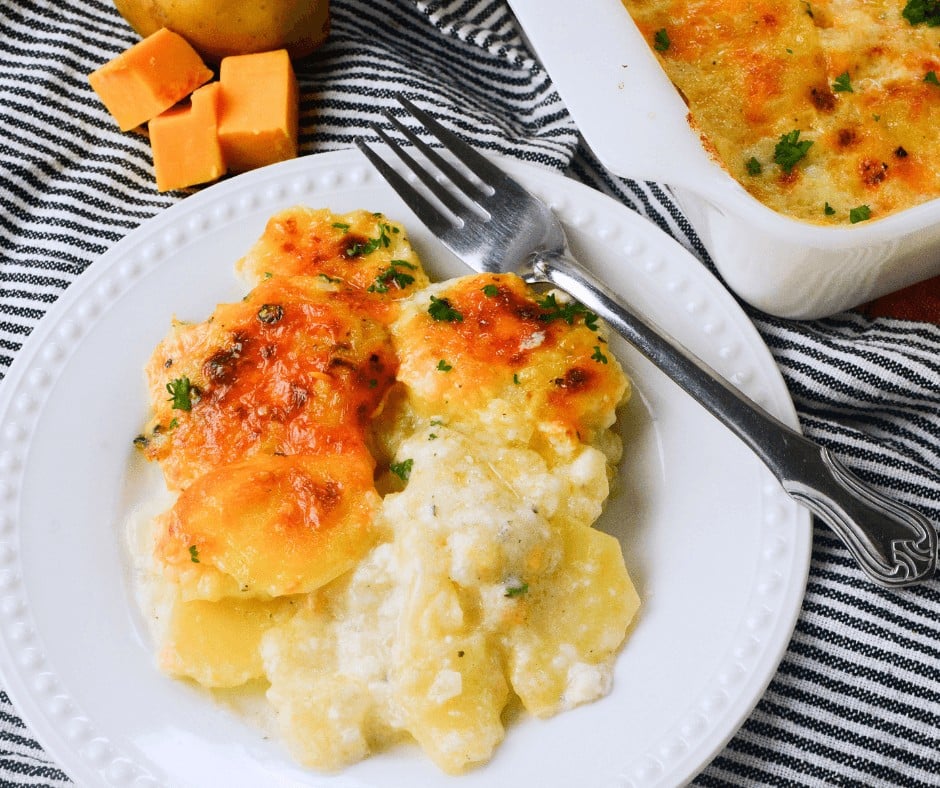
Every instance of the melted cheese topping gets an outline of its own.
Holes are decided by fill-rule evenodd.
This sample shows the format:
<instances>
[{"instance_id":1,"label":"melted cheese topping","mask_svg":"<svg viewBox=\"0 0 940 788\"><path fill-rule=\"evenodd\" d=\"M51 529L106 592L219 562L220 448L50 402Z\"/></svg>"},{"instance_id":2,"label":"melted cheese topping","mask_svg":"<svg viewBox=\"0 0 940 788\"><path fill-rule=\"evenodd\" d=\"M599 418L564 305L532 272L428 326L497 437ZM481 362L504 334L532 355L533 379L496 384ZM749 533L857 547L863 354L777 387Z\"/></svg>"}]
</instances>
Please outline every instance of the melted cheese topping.
<instances>
[{"instance_id":1,"label":"melted cheese topping","mask_svg":"<svg viewBox=\"0 0 940 788\"><path fill-rule=\"evenodd\" d=\"M391 305L314 277L272 277L261 282L240 302L220 305L208 320L194 324L176 324L168 337L158 346L146 368L154 415L145 432L147 457L160 462L171 486L182 489L210 469L259 453L296 454L316 450L319 446L355 442L395 379L397 364L387 327ZM182 380L190 387L189 410L176 408L167 388L178 387Z\"/></svg>"},{"instance_id":2,"label":"melted cheese topping","mask_svg":"<svg viewBox=\"0 0 940 788\"><path fill-rule=\"evenodd\" d=\"M846 224L869 217L873 220L940 196L940 151L935 140L940 118L940 28L910 24L902 15L904 2L826 0L622 0L689 106L691 123L700 132L707 148L749 192L774 210L813 223ZM783 136L795 133L812 145L793 167L781 166L774 153Z\"/></svg>"},{"instance_id":3,"label":"melted cheese topping","mask_svg":"<svg viewBox=\"0 0 940 788\"><path fill-rule=\"evenodd\" d=\"M299 761L317 769L334 770L401 741L416 741L443 771L457 773L488 760L503 737L505 710L517 701L534 716L549 716L609 692L613 661L639 604L616 539L592 528L602 509L621 444L611 427L630 385L593 316L556 294L538 295L515 276L473 275L430 286L401 228L382 217L295 208L273 217L261 239L238 265L256 280L243 302L220 305L204 323L175 326L146 367L154 416L138 444L148 458L158 462L176 499L151 522L140 545L157 619L155 630L161 669L211 688L262 687L283 738ZM365 252L349 255L348 234L366 236ZM170 395L181 375L190 382L189 399ZM412 278L390 277L389 267Z\"/></svg>"}]
</instances>

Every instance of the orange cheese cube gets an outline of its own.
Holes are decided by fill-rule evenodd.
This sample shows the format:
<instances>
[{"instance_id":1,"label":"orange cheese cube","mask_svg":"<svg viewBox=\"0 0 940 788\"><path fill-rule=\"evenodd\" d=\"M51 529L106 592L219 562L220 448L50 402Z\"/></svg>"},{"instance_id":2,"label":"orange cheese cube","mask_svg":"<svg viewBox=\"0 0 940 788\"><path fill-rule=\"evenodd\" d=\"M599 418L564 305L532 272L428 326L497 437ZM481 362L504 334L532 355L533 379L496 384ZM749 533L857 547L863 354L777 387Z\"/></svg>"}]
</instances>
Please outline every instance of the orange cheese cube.
<instances>
[{"instance_id":1,"label":"orange cheese cube","mask_svg":"<svg viewBox=\"0 0 940 788\"><path fill-rule=\"evenodd\" d=\"M162 192L216 180L227 171L217 137L219 82L213 82L194 91L189 105L174 106L151 120L149 124L150 141L158 190Z\"/></svg>"},{"instance_id":2,"label":"orange cheese cube","mask_svg":"<svg viewBox=\"0 0 940 788\"><path fill-rule=\"evenodd\" d=\"M226 164L231 171L243 171L296 157L298 128L298 89L295 75L287 51L279 50L227 57L222 60L220 68L221 93L220 97L219 138Z\"/></svg>"},{"instance_id":3,"label":"orange cheese cube","mask_svg":"<svg viewBox=\"0 0 940 788\"><path fill-rule=\"evenodd\" d=\"M212 78L213 73L187 41L177 34L162 27L89 75L90 84L123 131L129 130L148 121L190 94L195 89Z\"/></svg>"}]
</instances>

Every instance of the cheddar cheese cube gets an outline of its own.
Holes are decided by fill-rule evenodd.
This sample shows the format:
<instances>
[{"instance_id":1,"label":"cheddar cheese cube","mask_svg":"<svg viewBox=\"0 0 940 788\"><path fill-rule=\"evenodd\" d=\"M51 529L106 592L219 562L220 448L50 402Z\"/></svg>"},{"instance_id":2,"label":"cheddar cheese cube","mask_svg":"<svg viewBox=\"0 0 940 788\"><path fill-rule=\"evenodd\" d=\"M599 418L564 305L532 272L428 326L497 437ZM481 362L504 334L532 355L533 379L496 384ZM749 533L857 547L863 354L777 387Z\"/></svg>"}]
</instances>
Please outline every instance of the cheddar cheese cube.
<instances>
[{"instance_id":1,"label":"cheddar cheese cube","mask_svg":"<svg viewBox=\"0 0 940 788\"><path fill-rule=\"evenodd\" d=\"M226 172L226 168L217 136L219 82L211 82L193 92L189 105L174 106L150 121L149 130L157 187L160 192L179 189L216 180Z\"/></svg>"},{"instance_id":2,"label":"cheddar cheese cube","mask_svg":"<svg viewBox=\"0 0 940 788\"><path fill-rule=\"evenodd\" d=\"M221 61L220 76L219 140L227 166L231 171L245 171L295 157L297 153L298 119L298 89L295 75L287 51L279 50L226 57Z\"/></svg>"},{"instance_id":3,"label":"cheddar cheese cube","mask_svg":"<svg viewBox=\"0 0 940 788\"><path fill-rule=\"evenodd\" d=\"M165 28L161 28L116 57L89 75L89 82L123 132L147 122L184 98L213 77L213 73L186 40L179 35Z\"/></svg>"}]
</instances>

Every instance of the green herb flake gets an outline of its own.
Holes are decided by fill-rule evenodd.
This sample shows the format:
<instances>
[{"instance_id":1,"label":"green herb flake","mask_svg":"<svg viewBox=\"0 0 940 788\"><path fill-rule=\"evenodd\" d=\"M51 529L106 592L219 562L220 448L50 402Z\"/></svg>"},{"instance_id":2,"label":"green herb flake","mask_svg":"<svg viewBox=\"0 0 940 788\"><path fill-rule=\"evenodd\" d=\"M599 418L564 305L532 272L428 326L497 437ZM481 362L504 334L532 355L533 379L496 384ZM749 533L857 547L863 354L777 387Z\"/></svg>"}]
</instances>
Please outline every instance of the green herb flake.
<instances>
[{"instance_id":1,"label":"green herb flake","mask_svg":"<svg viewBox=\"0 0 940 788\"><path fill-rule=\"evenodd\" d=\"M850 93L854 92L848 71L845 71L834 80L832 87L835 92L845 92Z\"/></svg>"},{"instance_id":2,"label":"green herb flake","mask_svg":"<svg viewBox=\"0 0 940 788\"><path fill-rule=\"evenodd\" d=\"M853 224L868 220L871 216L871 211L869 205L862 205L852 208L849 212L849 221Z\"/></svg>"},{"instance_id":3,"label":"green herb flake","mask_svg":"<svg viewBox=\"0 0 940 788\"><path fill-rule=\"evenodd\" d=\"M440 359L437 365L437 370L445 372L449 372L454 368L445 359Z\"/></svg>"},{"instance_id":4,"label":"green herb flake","mask_svg":"<svg viewBox=\"0 0 940 788\"><path fill-rule=\"evenodd\" d=\"M940 86L940 79L938 79L937 73L933 70L929 70L925 75L923 79L924 82L936 86Z\"/></svg>"},{"instance_id":5,"label":"green herb flake","mask_svg":"<svg viewBox=\"0 0 940 788\"><path fill-rule=\"evenodd\" d=\"M166 384L166 389L170 396L169 398L172 402L172 408L186 411L190 411L192 407L192 397L195 392L191 382L188 377L184 376Z\"/></svg>"},{"instance_id":6,"label":"green herb flake","mask_svg":"<svg viewBox=\"0 0 940 788\"><path fill-rule=\"evenodd\" d=\"M368 290L370 292L384 293L388 292L390 285L394 284L397 288L402 290L406 288L414 282L415 278L411 275L400 270L400 268L416 269L416 266L404 260L391 260L389 266L384 269L377 275L375 280Z\"/></svg>"},{"instance_id":7,"label":"green herb flake","mask_svg":"<svg viewBox=\"0 0 940 788\"><path fill-rule=\"evenodd\" d=\"M902 16L912 25L925 24L930 27L940 26L940 0L909 0L902 11Z\"/></svg>"},{"instance_id":8,"label":"green herb flake","mask_svg":"<svg viewBox=\"0 0 940 788\"><path fill-rule=\"evenodd\" d=\"M432 295L430 298L430 304L428 308L428 313L432 319L442 322L463 322L463 316L460 312L453 308L448 299L444 298L438 298Z\"/></svg>"},{"instance_id":9,"label":"green herb flake","mask_svg":"<svg viewBox=\"0 0 940 788\"><path fill-rule=\"evenodd\" d=\"M836 210L826 201L824 207L824 214L827 216L832 216L836 214Z\"/></svg>"},{"instance_id":10,"label":"green herb flake","mask_svg":"<svg viewBox=\"0 0 940 788\"><path fill-rule=\"evenodd\" d=\"M332 225L333 228L342 230L344 234L349 231L350 226L348 223L338 222L334 222Z\"/></svg>"},{"instance_id":11,"label":"green herb flake","mask_svg":"<svg viewBox=\"0 0 940 788\"><path fill-rule=\"evenodd\" d=\"M748 175L754 176L761 175L763 168L760 162L757 158L753 156L745 162L745 168Z\"/></svg>"},{"instance_id":12,"label":"green herb flake","mask_svg":"<svg viewBox=\"0 0 940 788\"><path fill-rule=\"evenodd\" d=\"M378 237L373 238L364 243L353 243L345 250L345 254L349 257L366 256L380 248L386 248L390 246L391 240L389 236L391 229L386 223L379 223L379 233Z\"/></svg>"},{"instance_id":13,"label":"green herb flake","mask_svg":"<svg viewBox=\"0 0 940 788\"><path fill-rule=\"evenodd\" d=\"M591 357L593 361L594 360L600 363L604 364L608 364L608 358L601 350L600 345L594 345L594 352Z\"/></svg>"},{"instance_id":14,"label":"green herb flake","mask_svg":"<svg viewBox=\"0 0 940 788\"><path fill-rule=\"evenodd\" d=\"M523 582L524 583L517 583L507 586L505 590L504 596L508 598L514 598L523 595L527 592L529 587L528 584Z\"/></svg>"},{"instance_id":15,"label":"green herb flake","mask_svg":"<svg viewBox=\"0 0 940 788\"><path fill-rule=\"evenodd\" d=\"M492 284L488 284L483 286L482 291L486 297L494 297L499 293L499 289L496 285Z\"/></svg>"},{"instance_id":16,"label":"green herb flake","mask_svg":"<svg viewBox=\"0 0 940 788\"><path fill-rule=\"evenodd\" d=\"M390 463L389 470L403 481L407 482L410 477L413 465L413 459L410 458L397 463Z\"/></svg>"},{"instance_id":17,"label":"green herb flake","mask_svg":"<svg viewBox=\"0 0 940 788\"><path fill-rule=\"evenodd\" d=\"M188 549L190 555L190 559L192 563L200 563L198 552L196 545L190 545Z\"/></svg>"},{"instance_id":18,"label":"green herb flake","mask_svg":"<svg viewBox=\"0 0 940 788\"><path fill-rule=\"evenodd\" d=\"M584 322L589 329L596 331L597 327L598 316L579 303L574 301L559 303L554 293L549 293L541 300L536 303L543 311L539 318L546 323L560 318L570 326L578 316L583 316Z\"/></svg>"},{"instance_id":19,"label":"green herb flake","mask_svg":"<svg viewBox=\"0 0 940 788\"><path fill-rule=\"evenodd\" d=\"M671 42L668 34L665 28L663 28L656 31L654 35L654 49L659 52L665 52L670 48Z\"/></svg>"},{"instance_id":20,"label":"green herb flake","mask_svg":"<svg viewBox=\"0 0 940 788\"><path fill-rule=\"evenodd\" d=\"M814 143L809 140L800 140L800 130L794 130L781 136L775 147L774 156L774 162L787 173L791 172L795 165L807 155L809 149Z\"/></svg>"}]
</instances>

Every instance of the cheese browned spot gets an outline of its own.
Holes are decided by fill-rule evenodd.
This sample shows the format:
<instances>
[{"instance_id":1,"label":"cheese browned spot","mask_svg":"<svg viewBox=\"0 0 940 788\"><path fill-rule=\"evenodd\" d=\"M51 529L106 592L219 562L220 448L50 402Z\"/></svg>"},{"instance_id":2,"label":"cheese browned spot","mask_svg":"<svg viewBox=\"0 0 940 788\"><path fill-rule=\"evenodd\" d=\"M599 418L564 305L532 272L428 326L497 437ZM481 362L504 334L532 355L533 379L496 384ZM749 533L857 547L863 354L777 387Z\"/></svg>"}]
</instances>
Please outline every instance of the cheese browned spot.
<instances>
[{"instance_id":1,"label":"cheese browned spot","mask_svg":"<svg viewBox=\"0 0 940 788\"><path fill-rule=\"evenodd\" d=\"M940 86L929 76L940 74L940 27L911 23L902 15L906 3L895 0L814 0L810 2L764 0L622 0L651 47L658 31L666 30L671 45L654 51L662 66L687 101L692 124L715 157L752 195L780 213L814 223L849 223L851 209L867 205L873 220L940 196L940 148L936 143L936 130L940 125ZM813 146L794 168L786 171L775 160L775 149L782 136L796 130ZM899 148L908 155L894 156Z\"/></svg>"}]
</instances>

